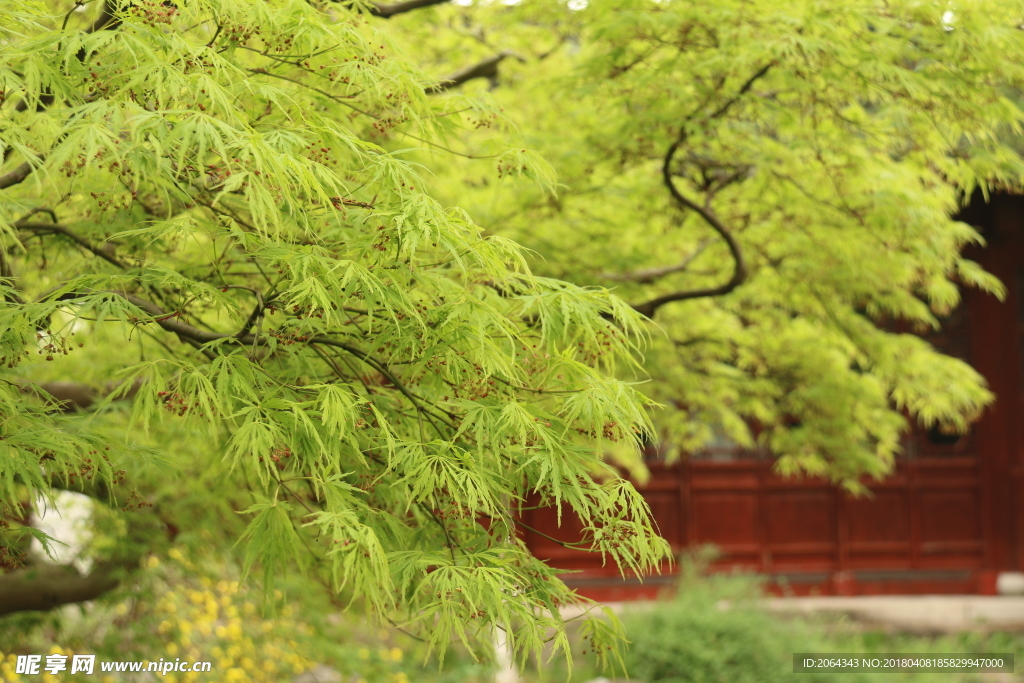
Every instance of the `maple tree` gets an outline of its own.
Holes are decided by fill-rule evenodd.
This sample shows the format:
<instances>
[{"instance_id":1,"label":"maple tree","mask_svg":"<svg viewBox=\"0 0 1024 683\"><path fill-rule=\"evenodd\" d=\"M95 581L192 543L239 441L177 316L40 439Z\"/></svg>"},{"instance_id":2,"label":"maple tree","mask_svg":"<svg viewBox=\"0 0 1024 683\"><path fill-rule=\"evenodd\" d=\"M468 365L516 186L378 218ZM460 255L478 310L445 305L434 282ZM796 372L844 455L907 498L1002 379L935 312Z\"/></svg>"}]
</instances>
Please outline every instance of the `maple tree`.
<instances>
[{"instance_id":1,"label":"maple tree","mask_svg":"<svg viewBox=\"0 0 1024 683\"><path fill-rule=\"evenodd\" d=\"M861 475L888 472L909 416L961 431L992 398L972 368L886 326L894 318L929 327L959 302L959 286L1002 287L959 252L979 234L950 217L976 189L1016 188L1022 166L1011 141L1022 115L1014 100L1023 75L1020 7L982 2L952 11L921 3L722 2L710 7L683 2L448 4L418 0L390 5L224 0L63 3L34 1L0 16L0 289L0 496L8 573L0 578L0 612L42 608L102 593L133 556L113 553L84 577L16 567L25 539L40 536L24 516L59 490L82 491L176 535L203 532L216 547L240 539L244 563L268 585L297 565L330 591L358 596L376 616L425 637L436 647L502 630L519 656L540 651L552 628L557 647L567 647L560 607L581 602L521 541L517 508L530 494L583 518L587 547L630 571L650 572L669 554L639 494L606 461L635 464L641 445L659 433L674 450L694 452L721 435L773 451L781 471L829 476L856 490ZM602 657L620 640L614 620L588 619L585 628Z\"/></svg>"}]
</instances>

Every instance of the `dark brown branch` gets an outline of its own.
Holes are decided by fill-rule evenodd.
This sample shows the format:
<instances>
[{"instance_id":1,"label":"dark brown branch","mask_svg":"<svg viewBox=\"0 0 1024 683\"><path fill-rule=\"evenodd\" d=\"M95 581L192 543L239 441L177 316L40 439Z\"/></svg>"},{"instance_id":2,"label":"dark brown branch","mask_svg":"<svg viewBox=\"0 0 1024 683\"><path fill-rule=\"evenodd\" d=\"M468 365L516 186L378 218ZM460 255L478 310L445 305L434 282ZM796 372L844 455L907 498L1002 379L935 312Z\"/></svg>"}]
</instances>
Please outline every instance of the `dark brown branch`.
<instances>
[{"instance_id":1,"label":"dark brown branch","mask_svg":"<svg viewBox=\"0 0 1024 683\"><path fill-rule=\"evenodd\" d=\"M683 195L675 184L671 168L675 154L685 140L685 136L681 136L670 147L665 156L662 168L663 180L673 198L680 207L692 210L717 232L727 244L734 261L734 268L732 276L729 281L717 287L671 293L658 297L633 307L640 313L652 319L659 307L672 302L723 295L730 292L740 285L746 278L747 272L742 253L734 237L709 206L697 204Z\"/></svg>"},{"instance_id":2,"label":"dark brown branch","mask_svg":"<svg viewBox=\"0 0 1024 683\"><path fill-rule=\"evenodd\" d=\"M707 240L700 243L694 252L677 264L666 266L645 269L624 273L606 273L601 276L606 279L618 281L633 282L641 284L650 284L661 278L671 274L683 271L711 244Z\"/></svg>"},{"instance_id":3,"label":"dark brown branch","mask_svg":"<svg viewBox=\"0 0 1024 683\"><path fill-rule=\"evenodd\" d=\"M427 94L436 94L459 86L471 80L478 78L486 78L493 81L498 76L498 66L505 58L512 57L521 61L525 61L523 58L508 50L488 58L474 65L465 68L443 79L436 85L426 89Z\"/></svg>"},{"instance_id":4,"label":"dark brown branch","mask_svg":"<svg viewBox=\"0 0 1024 683\"><path fill-rule=\"evenodd\" d=\"M405 0L407 1L388 4L375 4L371 6L370 15L383 18L390 18L396 15L435 5L447 3L450 0Z\"/></svg>"},{"instance_id":5,"label":"dark brown branch","mask_svg":"<svg viewBox=\"0 0 1024 683\"><path fill-rule=\"evenodd\" d=\"M678 206L696 212L725 241L728 246L734 262L734 271L729 281L717 287L671 293L649 300L633 308L651 319L660 307L671 302L716 296L727 294L744 282L747 276L747 268L738 244L734 237L711 208L707 201L703 206L691 200L680 192L674 181L672 167L674 157L687 138L687 134L684 126L675 142L671 145L665 155L662 166L662 174L663 182ZM762 67L744 82L736 94L708 116L708 120L720 118L744 95L748 92L756 81L765 76L776 62L772 61ZM696 112L685 119L690 122Z\"/></svg>"},{"instance_id":6,"label":"dark brown branch","mask_svg":"<svg viewBox=\"0 0 1024 683\"><path fill-rule=\"evenodd\" d=\"M722 116L744 95L748 92L755 82L767 74L770 69L774 66L775 62L771 61L760 69L745 82L733 97L726 102L713 113L710 115L709 119L716 119Z\"/></svg>"},{"instance_id":7,"label":"dark brown branch","mask_svg":"<svg viewBox=\"0 0 1024 683\"><path fill-rule=\"evenodd\" d=\"M265 310L265 303L263 295L259 290L247 287L233 286L234 288L243 289L252 292L256 299L256 304L246 322L236 336L241 337L249 335L253 328L262 317Z\"/></svg>"},{"instance_id":8,"label":"dark brown branch","mask_svg":"<svg viewBox=\"0 0 1024 683\"><path fill-rule=\"evenodd\" d=\"M128 266L113 256L109 249L94 245L61 224L53 223L40 223L19 221L14 224L15 229L37 232L59 234L64 236L88 251L121 269L127 269Z\"/></svg>"}]
</instances>

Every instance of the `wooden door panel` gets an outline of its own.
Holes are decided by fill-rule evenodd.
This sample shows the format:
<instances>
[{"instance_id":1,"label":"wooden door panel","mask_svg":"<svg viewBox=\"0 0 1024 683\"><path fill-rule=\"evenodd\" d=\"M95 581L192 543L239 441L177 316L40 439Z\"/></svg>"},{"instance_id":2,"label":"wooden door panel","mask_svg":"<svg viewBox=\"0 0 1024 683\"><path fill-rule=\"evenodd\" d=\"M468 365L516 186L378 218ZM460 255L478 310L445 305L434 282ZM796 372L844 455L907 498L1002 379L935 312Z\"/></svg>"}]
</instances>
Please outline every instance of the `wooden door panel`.
<instances>
[{"instance_id":1,"label":"wooden door panel","mask_svg":"<svg viewBox=\"0 0 1024 683\"><path fill-rule=\"evenodd\" d=\"M692 513L694 528L694 544L714 543L727 551L731 546L760 545L757 498L756 493L750 493L730 491L694 491L692 495Z\"/></svg>"},{"instance_id":2,"label":"wooden door panel","mask_svg":"<svg viewBox=\"0 0 1024 683\"><path fill-rule=\"evenodd\" d=\"M809 544L833 546L836 540L835 515L832 491L823 488L816 490L779 490L767 492L763 511L767 543L774 549L781 549L791 545Z\"/></svg>"},{"instance_id":3,"label":"wooden door panel","mask_svg":"<svg viewBox=\"0 0 1024 683\"><path fill-rule=\"evenodd\" d=\"M921 542L923 550L940 547L943 543L956 542L978 542L981 536L980 502L976 491L968 490L925 490L918 493L921 521Z\"/></svg>"},{"instance_id":4,"label":"wooden door panel","mask_svg":"<svg viewBox=\"0 0 1024 683\"><path fill-rule=\"evenodd\" d=\"M856 498L844 497L847 536L851 552L866 551L873 547L907 547L911 541L910 524L910 502L907 490L894 490L890 488L873 492L872 496Z\"/></svg>"}]
</instances>

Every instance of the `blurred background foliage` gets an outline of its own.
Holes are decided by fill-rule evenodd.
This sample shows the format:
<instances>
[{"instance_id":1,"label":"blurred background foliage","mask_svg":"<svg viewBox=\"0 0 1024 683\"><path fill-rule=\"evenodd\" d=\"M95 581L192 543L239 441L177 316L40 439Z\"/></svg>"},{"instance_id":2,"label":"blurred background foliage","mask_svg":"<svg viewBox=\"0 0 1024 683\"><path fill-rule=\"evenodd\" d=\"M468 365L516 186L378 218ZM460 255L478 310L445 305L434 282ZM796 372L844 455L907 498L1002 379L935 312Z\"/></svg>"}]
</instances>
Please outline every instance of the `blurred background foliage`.
<instances>
[{"instance_id":1,"label":"blurred background foliage","mask_svg":"<svg viewBox=\"0 0 1024 683\"><path fill-rule=\"evenodd\" d=\"M169 674L154 680L181 681L269 682L318 679L301 677L333 669L344 683L481 683L494 681L495 670L460 648L449 653L443 663L425 657L422 644L404 634L367 623L357 612L345 612L309 599L300 582L270 596L240 586L230 569L221 564L195 562L181 548L173 547L164 562L150 555L131 585L87 610L67 606L59 612L24 614L0 622L0 642L5 643L0 663L0 682L19 683L31 680L79 682L145 680L131 675L18 677L13 671L16 654L97 654L99 660L141 660L179 658L212 662L211 674ZM974 653L1013 652L1019 662L1024 655L1024 634L984 630L960 633L912 634L860 623L834 615L803 617L782 615L764 610L761 580L751 575L705 574L707 554L684 557L679 583L656 602L638 602L622 612L628 640L624 670L603 673L595 668L578 630L572 632L575 668L568 672L564 660L536 661L520 674L524 683L583 683L613 676L648 683L776 683L802 681L813 683L864 683L880 679L878 674L793 674L792 657L794 652L893 653ZM885 673L885 681L920 683L937 680L939 674ZM996 680L991 674L941 674L949 683L983 683Z\"/></svg>"}]
</instances>

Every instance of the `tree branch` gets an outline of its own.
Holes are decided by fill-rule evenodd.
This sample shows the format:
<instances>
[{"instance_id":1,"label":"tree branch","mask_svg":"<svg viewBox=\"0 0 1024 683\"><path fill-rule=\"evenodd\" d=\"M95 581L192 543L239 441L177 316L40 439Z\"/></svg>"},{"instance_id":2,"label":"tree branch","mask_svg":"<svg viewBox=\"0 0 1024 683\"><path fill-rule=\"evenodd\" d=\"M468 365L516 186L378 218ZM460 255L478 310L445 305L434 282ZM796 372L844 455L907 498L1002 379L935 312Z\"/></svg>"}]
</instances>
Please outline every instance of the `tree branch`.
<instances>
[{"instance_id":1,"label":"tree branch","mask_svg":"<svg viewBox=\"0 0 1024 683\"><path fill-rule=\"evenodd\" d=\"M426 89L427 94L436 94L459 86L470 80L478 78L496 79L498 74L498 64L508 57L512 57L520 61L525 62L523 58L507 50L452 74L442 80L436 85Z\"/></svg>"},{"instance_id":2,"label":"tree branch","mask_svg":"<svg viewBox=\"0 0 1024 683\"><path fill-rule=\"evenodd\" d=\"M600 276L605 279L643 284L649 284L665 276L678 272L684 271L710 244L710 240L705 240L700 243L694 252L689 255L678 264L639 270L627 273L605 273Z\"/></svg>"},{"instance_id":3,"label":"tree branch","mask_svg":"<svg viewBox=\"0 0 1024 683\"><path fill-rule=\"evenodd\" d=\"M21 164L10 171L0 176L0 191L14 185L18 184L27 178L35 168L27 161Z\"/></svg>"},{"instance_id":4,"label":"tree branch","mask_svg":"<svg viewBox=\"0 0 1024 683\"><path fill-rule=\"evenodd\" d=\"M405 0L404 2L400 2L389 4L375 4L371 5L370 12L372 16L380 17L386 19L396 15L439 4L444 4L450 0Z\"/></svg>"},{"instance_id":5,"label":"tree branch","mask_svg":"<svg viewBox=\"0 0 1024 683\"><path fill-rule=\"evenodd\" d=\"M662 168L663 180L673 198L680 207L692 210L702 217L722 238L727 244L734 261L734 268L732 276L729 281L718 287L676 292L660 296L635 306L634 309L649 318L653 317L658 308L668 303L678 301L722 295L730 292L740 285L746 278L747 272L742 253L734 237L708 205L701 206L683 195L675 184L671 169L672 162L676 153L685 140L685 133L681 135L671 146L665 156Z\"/></svg>"},{"instance_id":6,"label":"tree branch","mask_svg":"<svg viewBox=\"0 0 1024 683\"><path fill-rule=\"evenodd\" d=\"M663 160L662 169L663 181L677 205L695 212L718 233L727 244L734 261L734 269L731 279L721 286L696 290L676 292L658 297L633 307L640 313L652 319L659 307L671 302L722 295L730 292L740 285L747 277L747 268L738 244L732 234L720 220L706 201L703 207L683 195L675 184L672 171L672 163L677 152L688 137L684 126L677 139L669 148ZM724 116L733 105L750 90L754 83L768 73L775 64L774 60L767 63L746 80L737 93L709 115L707 120L713 120ZM690 121L697 111L686 117L686 121Z\"/></svg>"},{"instance_id":7,"label":"tree branch","mask_svg":"<svg viewBox=\"0 0 1024 683\"><path fill-rule=\"evenodd\" d=\"M741 87L736 94L710 115L709 119L721 118L740 98L748 92L755 82L767 74L770 69L775 65L775 60L769 62L751 76Z\"/></svg>"},{"instance_id":8,"label":"tree branch","mask_svg":"<svg viewBox=\"0 0 1024 683\"><path fill-rule=\"evenodd\" d=\"M104 563L96 566L87 575L81 575L74 567L59 565L37 565L21 568L0 576L0 616L21 611L46 611L65 604L76 603L94 599L117 586L120 580L119 574L128 567L118 563Z\"/></svg>"},{"instance_id":9,"label":"tree branch","mask_svg":"<svg viewBox=\"0 0 1024 683\"><path fill-rule=\"evenodd\" d=\"M102 390L88 384L69 381L53 381L37 383L26 383L21 386L21 391L26 394L32 395L55 406L62 412L71 412L77 410L87 410L97 401L113 392L120 386L120 382L112 381L107 383ZM141 380L137 379L129 389L122 395L115 397L119 400L128 400L134 397L141 386Z\"/></svg>"},{"instance_id":10,"label":"tree branch","mask_svg":"<svg viewBox=\"0 0 1024 683\"><path fill-rule=\"evenodd\" d=\"M25 230L33 232L49 232L63 235L83 248L115 266L121 269L125 269L129 267L112 255L109 250L94 245L61 224L53 223L41 223L18 221L13 224L16 229Z\"/></svg>"}]
</instances>

